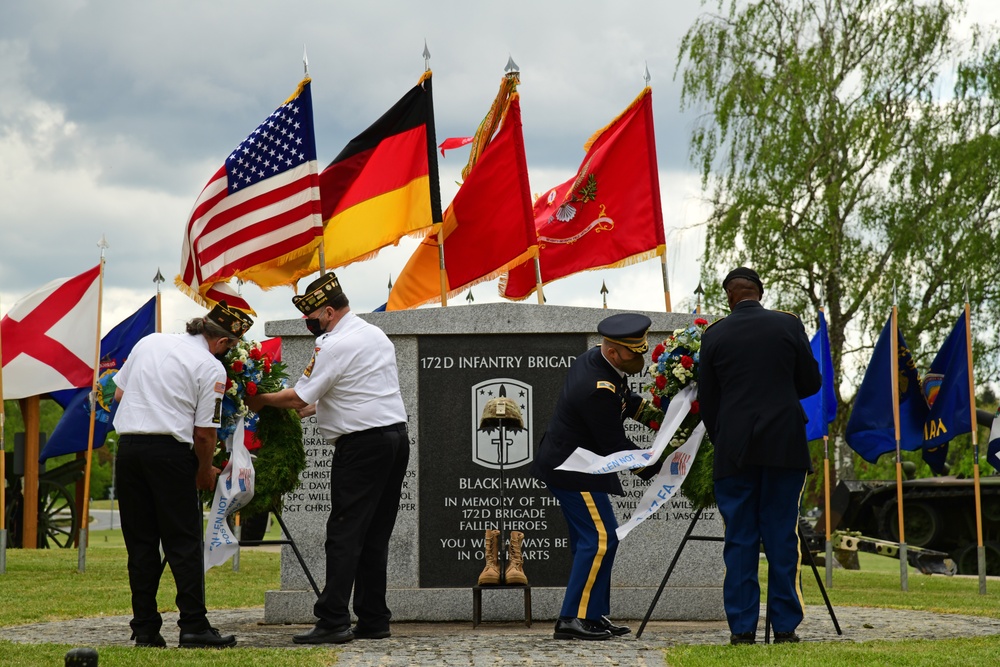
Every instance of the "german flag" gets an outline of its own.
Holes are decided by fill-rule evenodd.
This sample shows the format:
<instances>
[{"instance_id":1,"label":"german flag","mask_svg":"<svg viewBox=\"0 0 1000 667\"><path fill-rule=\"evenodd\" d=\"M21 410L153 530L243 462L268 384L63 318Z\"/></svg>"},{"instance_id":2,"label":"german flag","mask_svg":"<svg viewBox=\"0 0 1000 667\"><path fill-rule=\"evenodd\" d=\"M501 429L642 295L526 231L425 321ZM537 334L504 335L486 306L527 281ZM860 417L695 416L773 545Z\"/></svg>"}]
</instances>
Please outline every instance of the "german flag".
<instances>
[{"instance_id":1,"label":"german flag","mask_svg":"<svg viewBox=\"0 0 1000 667\"><path fill-rule=\"evenodd\" d=\"M373 258L381 248L397 243L403 236L424 234L436 222L442 219L432 100L431 71L427 71L413 88L373 124L353 139L320 174L320 195L324 225L325 265L330 269ZM254 276L255 282L262 284L261 278L272 286L290 284L321 269L318 249L314 254L287 263L263 276Z\"/></svg>"}]
</instances>

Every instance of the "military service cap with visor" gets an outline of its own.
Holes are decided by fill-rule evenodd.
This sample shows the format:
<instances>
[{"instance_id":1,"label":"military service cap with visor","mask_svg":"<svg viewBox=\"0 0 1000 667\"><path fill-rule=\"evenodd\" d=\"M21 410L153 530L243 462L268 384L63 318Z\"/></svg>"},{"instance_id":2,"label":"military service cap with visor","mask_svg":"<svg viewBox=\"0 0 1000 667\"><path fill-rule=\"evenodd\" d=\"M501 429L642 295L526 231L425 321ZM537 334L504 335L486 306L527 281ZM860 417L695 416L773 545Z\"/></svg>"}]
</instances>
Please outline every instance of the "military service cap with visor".
<instances>
[{"instance_id":1,"label":"military service cap with visor","mask_svg":"<svg viewBox=\"0 0 1000 667\"><path fill-rule=\"evenodd\" d=\"M646 334L651 325L651 319L644 315L632 313L623 313L610 316L601 321L598 326L598 333L611 342L625 347L637 354L644 354L648 349Z\"/></svg>"}]
</instances>

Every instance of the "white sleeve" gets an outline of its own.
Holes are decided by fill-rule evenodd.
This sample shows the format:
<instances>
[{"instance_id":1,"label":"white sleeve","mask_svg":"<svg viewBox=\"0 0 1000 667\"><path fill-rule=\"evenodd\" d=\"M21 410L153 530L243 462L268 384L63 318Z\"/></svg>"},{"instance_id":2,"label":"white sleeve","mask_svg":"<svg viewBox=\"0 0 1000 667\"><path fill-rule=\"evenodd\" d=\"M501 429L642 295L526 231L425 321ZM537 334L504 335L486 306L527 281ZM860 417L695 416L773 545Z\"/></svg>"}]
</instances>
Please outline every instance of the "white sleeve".
<instances>
[{"instance_id":1,"label":"white sleeve","mask_svg":"<svg viewBox=\"0 0 1000 667\"><path fill-rule=\"evenodd\" d=\"M342 370L336 360L333 346L319 347L314 351L314 356L303 375L296 383L293 388L298 397L308 404L316 403L338 381L342 374Z\"/></svg>"},{"instance_id":2,"label":"white sleeve","mask_svg":"<svg viewBox=\"0 0 1000 667\"><path fill-rule=\"evenodd\" d=\"M222 401L225 389L226 375L224 368L220 362L213 360L201 365L195 379L197 392L197 402L195 410L195 427L207 427L212 428L220 426Z\"/></svg>"}]
</instances>

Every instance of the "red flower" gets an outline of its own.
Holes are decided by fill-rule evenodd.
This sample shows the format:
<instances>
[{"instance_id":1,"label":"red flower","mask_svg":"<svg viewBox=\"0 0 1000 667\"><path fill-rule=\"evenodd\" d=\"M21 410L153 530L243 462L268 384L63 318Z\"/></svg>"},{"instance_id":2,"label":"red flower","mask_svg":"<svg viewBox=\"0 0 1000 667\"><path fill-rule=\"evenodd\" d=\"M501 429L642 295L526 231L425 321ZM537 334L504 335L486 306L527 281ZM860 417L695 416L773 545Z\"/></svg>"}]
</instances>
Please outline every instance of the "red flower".
<instances>
[{"instance_id":1,"label":"red flower","mask_svg":"<svg viewBox=\"0 0 1000 667\"><path fill-rule=\"evenodd\" d=\"M232 388L233 384L232 379L231 379L227 377L226 384L226 390Z\"/></svg>"},{"instance_id":2,"label":"red flower","mask_svg":"<svg viewBox=\"0 0 1000 667\"><path fill-rule=\"evenodd\" d=\"M656 346L653 351L651 358L653 362L657 362L662 354L665 350L665 346L661 343Z\"/></svg>"},{"instance_id":3,"label":"red flower","mask_svg":"<svg viewBox=\"0 0 1000 667\"><path fill-rule=\"evenodd\" d=\"M690 369L693 365L693 360L690 356L684 355L680 359L681 364L684 369Z\"/></svg>"},{"instance_id":4,"label":"red flower","mask_svg":"<svg viewBox=\"0 0 1000 667\"><path fill-rule=\"evenodd\" d=\"M249 396L254 396L257 392L257 386L253 381L248 381L245 388L246 394Z\"/></svg>"},{"instance_id":5,"label":"red flower","mask_svg":"<svg viewBox=\"0 0 1000 667\"><path fill-rule=\"evenodd\" d=\"M260 348L255 347L250 349L249 353L249 357L254 360L260 359L264 355Z\"/></svg>"},{"instance_id":6,"label":"red flower","mask_svg":"<svg viewBox=\"0 0 1000 667\"><path fill-rule=\"evenodd\" d=\"M269 356L265 355L263 363L264 367L264 373L271 373L271 360Z\"/></svg>"},{"instance_id":7,"label":"red flower","mask_svg":"<svg viewBox=\"0 0 1000 667\"><path fill-rule=\"evenodd\" d=\"M690 409L690 413L693 414L698 414L700 411L700 406L698 401L694 400L691 404Z\"/></svg>"},{"instance_id":8,"label":"red flower","mask_svg":"<svg viewBox=\"0 0 1000 667\"><path fill-rule=\"evenodd\" d=\"M665 376L660 375L656 377L655 383L658 388L662 390L667 384L667 380Z\"/></svg>"},{"instance_id":9,"label":"red flower","mask_svg":"<svg viewBox=\"0 0 1000 667\"><path fill-rule=\"evenodd\" d=\"M654 431L658 431L660 427L660 423L659 422L655 420L651 420L648 425L650 429Z\"/></svg>"},{"instance_id":10,"label":"red flower","mask_svg":"<svg viewBox=\"0 0 1000 667\"><path fill-rule=\"evenodd\" d=\"M707 320L703 318L696 318L693 323L697 326L704 326L708 324Z\"/></svg>"},{"instance_id":11,"label":"red flower","mask_svg":"<svg viewBox=\"0 0 1000 667\"><path fill-rule=\"evenodd\" d=\"M243 362L237 359L233 362L232 366L232 370L236 373L241 373L243 369Z\"/></svg>"},{"instance_id":12,"label":"red flower","mask_svg":"<svg viewBox=\"0 0 1000 667\"><path fill-rule=\"evenodd\" d=\"M655 407L659 408L661 404L661 398L658 394L654 394L652 398L652 403L653 403Z\"/></svg>"}]
</instances>

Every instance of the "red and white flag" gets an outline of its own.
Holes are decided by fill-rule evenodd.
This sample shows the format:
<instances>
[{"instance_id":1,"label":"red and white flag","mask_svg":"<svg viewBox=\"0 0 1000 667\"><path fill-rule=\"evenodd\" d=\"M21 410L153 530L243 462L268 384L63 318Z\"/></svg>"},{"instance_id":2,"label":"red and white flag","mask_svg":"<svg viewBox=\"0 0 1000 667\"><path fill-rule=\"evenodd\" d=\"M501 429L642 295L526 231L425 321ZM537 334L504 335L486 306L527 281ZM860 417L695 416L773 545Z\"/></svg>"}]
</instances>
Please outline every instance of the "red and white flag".
<instances>
[{"instance_id":1,"label":"red and white flag","mask_svg":"<svg viewBox=\"0 0 1000 667\"><path fill-rule=\"evenodd\" d=\"M249 306L227 283L233 276L266 288L274 286L266 276L267 272L297 257L313 254L320 242L323 232L310 86L310 79L305 78L291 97L268 117L231 153L200 194L187 223L182 248L181 272L174 281L179 289L207 308L222 300L233 307L255 314Z\"/></svg>"},{"instance_id":2,"label":"red and white flag","mask_svg":"<svg viewBox=\"0 0 1000 667\"><path fill-rule=\"evenodd\" d=\"M97 348L100 265L75 277L54 280L16 302L0 322L4 399L19 399L65 389L89 387L93 382L95 352Z\"/></svg>"}]
</instances>

